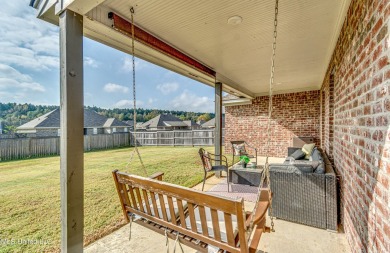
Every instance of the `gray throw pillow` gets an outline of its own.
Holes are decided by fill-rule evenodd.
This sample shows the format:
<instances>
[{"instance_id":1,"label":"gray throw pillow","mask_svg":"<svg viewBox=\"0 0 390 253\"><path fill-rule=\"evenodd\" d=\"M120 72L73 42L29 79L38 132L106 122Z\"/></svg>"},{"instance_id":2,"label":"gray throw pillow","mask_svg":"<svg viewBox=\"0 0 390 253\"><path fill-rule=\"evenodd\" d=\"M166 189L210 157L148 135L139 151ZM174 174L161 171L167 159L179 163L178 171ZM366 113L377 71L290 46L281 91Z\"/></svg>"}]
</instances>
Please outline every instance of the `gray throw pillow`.
<instances>
[{"instance_id":1,"label":"gray throw pillow","mask_svg":"<svg viewBox=\"0 0 390 253\"><path fill-rule=\"evenodd\" d=\"M299 150L296 150L293 154L292 153L290 157L294 158L296 160L304 159L306 155L300 148Z\"/></svg>"},{"instance_id":2,"label":"gray throw pillow","mask_svg":"<svg viewBox=\"0 0 390 253\"><path fill-rule=\"evenodd\" d=\"M316 169L321 162L322 161L313 161L301 160L297 160L289 164L295 165L294 166L298 167L303 166L301 167L310 166L313 170L314 171Z\"/></svg>"},{"instance_id":3,"label":"gray throw pillow","mask_svg":"<svg viewBox=\"0 0 390 253\"><path fill-rule=\"evenodd\" d=\"M296 172L303 173L313 173L314 170L312 166L307 164L294 164L289 166L290 167L292 167L296 169Z\"/></svg>"},{"instance_id":4,"label":"gray throw pillow","mask_svg":"<svg viewBox=\"0 0 390 253\"><path fill-rule=\"evenodd\" d=\"M321 162L317 167L314 172L317 174L324 174L326 169L324 162Z\"/></svg>"},{"instance_id":5,"label":"gray throw pillow","mask_svg":"<svg viewBox=\"0 0 390 253\"><path fill-rule=\"evenodd\" d=\"M323 161L322 155L321 155L320 151L316 148L315 148L312 153L310 158L311 158L312 161Z\"/></svg>"}]
</instances>

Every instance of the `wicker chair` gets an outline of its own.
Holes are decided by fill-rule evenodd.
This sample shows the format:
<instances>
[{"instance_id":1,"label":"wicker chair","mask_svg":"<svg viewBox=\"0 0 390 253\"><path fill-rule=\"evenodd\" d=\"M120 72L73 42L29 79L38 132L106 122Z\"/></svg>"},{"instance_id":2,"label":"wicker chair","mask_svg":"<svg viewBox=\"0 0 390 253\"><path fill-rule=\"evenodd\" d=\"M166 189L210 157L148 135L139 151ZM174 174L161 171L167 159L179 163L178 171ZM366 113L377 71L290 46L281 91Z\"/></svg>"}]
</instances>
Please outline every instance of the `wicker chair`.
<instances>
[{"instance_id":1,"label":"wicker chair","mask_svg":"<svg viewBox=\"0 0 390 253\"><path fill-rule=\"evenodd\" d=\"M204 172L204 176L202 190L203 192L207 174L208 173L210 173L220 171L225 171L227 175L227 179L228 193L229 191L229 181L228 164L226 156L222 155L217 155L210 153L206 151L202 148L199 149L199 153L203 166ZM212 165L212 161L220 161L222 165ZM216 158L220 156L219 160Z\"/></svg>"},{"instance_id":2,"label":"wicker chair","mask_svg":"<svg viewBox=\"0 0 390 253\"><path fill-rule=\"evenodd\" d=\"M241 140L239 141L231 141L233 154L233 165L234 163L235 156L242 156L244 155L249 157L250 158L255 158L256 163L257 165L257 149L254 147L249 145L247 142ZM240 150L235 147L235 145L241 145L242 143L244 147L243 150ZM254 150L255 155L252 155L247 152L247 148Z\"/></svg>"},{"instance_id":3,"label":"wicker chair","mask_svg":"<svg viewBox=\"0 0 390 253\"><path fill-rule=\"evenodd\" d=\"M321 152L324 159L326 170L324 174L308 173L301 173L292 165L287 162L283 164L270 164L270 172L271 190L273 194L273 198L272 205L273 211L272 215L281 219L303 224L333 231L337 231L337 178L332 166L325 153ZM289 148L288 153L289 156L298 148Z\"/></svg>"}]
</instances>

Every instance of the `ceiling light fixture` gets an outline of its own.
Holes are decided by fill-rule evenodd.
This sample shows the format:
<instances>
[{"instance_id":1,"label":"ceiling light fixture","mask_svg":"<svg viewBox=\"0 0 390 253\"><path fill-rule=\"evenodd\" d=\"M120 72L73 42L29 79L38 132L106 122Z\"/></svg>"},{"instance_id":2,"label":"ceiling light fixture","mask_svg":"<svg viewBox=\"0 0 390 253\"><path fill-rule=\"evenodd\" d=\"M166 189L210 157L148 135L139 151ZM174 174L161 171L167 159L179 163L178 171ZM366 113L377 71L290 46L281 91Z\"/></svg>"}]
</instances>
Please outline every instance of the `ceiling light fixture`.
<instances>
[{"instance_id":1,"label":"ceiling light fixture","mask_svg":"<svg viewBox=\"0 0 390 253\"><path fill-rule=\"evenodd\" d=\"M241 16L235 15L236 16L229 17L227 21L228 24L233 25L237 25L241 23L242 23L243 19Z\"/></svg>"}]
</instances>

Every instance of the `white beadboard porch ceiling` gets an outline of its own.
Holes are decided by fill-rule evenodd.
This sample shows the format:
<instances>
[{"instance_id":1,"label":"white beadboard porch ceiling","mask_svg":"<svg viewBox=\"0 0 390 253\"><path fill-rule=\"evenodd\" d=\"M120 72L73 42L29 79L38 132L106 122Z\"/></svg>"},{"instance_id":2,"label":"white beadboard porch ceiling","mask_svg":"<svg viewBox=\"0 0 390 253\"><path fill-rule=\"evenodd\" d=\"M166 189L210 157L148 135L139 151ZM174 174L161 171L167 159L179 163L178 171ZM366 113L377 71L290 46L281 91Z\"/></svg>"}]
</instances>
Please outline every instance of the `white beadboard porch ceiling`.
<instances>
[{"instance_id":1,"label":"white beadboard porch ceiling","mask_svg":"<svg viewBox=\"0 0 390 253\"><path fill-rule=\"evenodd\" d=\"M112 11L129 20L131 15L129 9L132 5L135 10L135 24L213 69L218 73L228 78L241 87L257 95L267 94L270 75L270 62L273 31L274 5L274 0L180 0L106 0L101 5L104 9ZM274 92L279 93L319 89L321 85L344 19L350 0L279 0L279 7L275 83ZM240 25L231 25L227 23L228 18L236 15L241 16L243 20Z\"/></svg>"}]
</instances>

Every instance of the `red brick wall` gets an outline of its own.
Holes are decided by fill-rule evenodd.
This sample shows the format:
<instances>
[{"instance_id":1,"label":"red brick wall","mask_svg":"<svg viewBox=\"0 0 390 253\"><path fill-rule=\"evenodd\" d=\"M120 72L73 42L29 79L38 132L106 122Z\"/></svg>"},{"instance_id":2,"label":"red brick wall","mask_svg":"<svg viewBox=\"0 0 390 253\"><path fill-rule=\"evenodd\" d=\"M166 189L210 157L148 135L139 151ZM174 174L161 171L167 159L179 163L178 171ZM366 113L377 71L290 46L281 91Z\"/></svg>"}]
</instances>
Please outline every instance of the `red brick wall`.
<instances>
[{"instance_id":1,"label":"red brick wall","mask_svg":"<svg viewBox=\"0 0 390 253\"><path fill-rule=\"evenodd\" d=\"M390 132L389 128L390 112L389 79L390 75L389 60L389 34L388 30L390 9L389 0L359 1L353 0L350 7L323 83L321 91L325 98L321 106L325 109L322 113L325 117L324 125L321 129L325 131L322 136L321 145L334 159L335 169L341 176L341 219L349 242L353 252L390 252ZM334 94L332 97L332 77L334 85ZM335 121L330 118L333 112ZM330 148L333 141L333 150Z\"/></svg>"},{"instance_id":2,"label":"red brick wall","mask_svg":"<svg viewBox=\"0 0 390 253\"><path fill-rule=\"evenodd\" d=\"M273 115L271 123L271 129L270 156L281 157L285 157L287 153L287 147L292 146L292 138L298 136L307 136L314 137L319 144L320 137L319 135L320 95L319 91L304 92L276 95L273 98ZM266 155L267 126L268 112L268 103L269 99L266 95L265 97L257 97L252 103L252 105L230 106L225 108L225 144L227 152L231 152L230 140L244 140L258 149L258 155L262 156Z\"/></svg>"},{"instance_id":3,"label":"red brick wall","mask_svg":"<svg viewBox=\"0 0 390 253\"><path fill-rule=\"evenodd\" d=\"M321 94L322 98L321 103L322 112L321 110L322 126L323 134L321 138L321 145L331 161L333 160L334 124L334 78L333 74L330 74L329 78L327 78L321 90Z\"/></svg>"}]
</instances>

